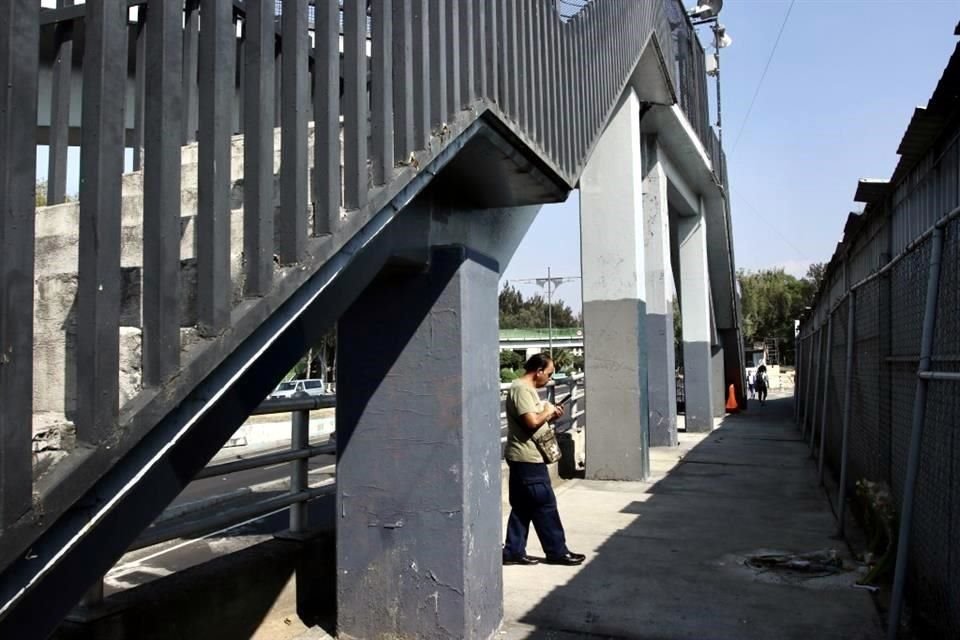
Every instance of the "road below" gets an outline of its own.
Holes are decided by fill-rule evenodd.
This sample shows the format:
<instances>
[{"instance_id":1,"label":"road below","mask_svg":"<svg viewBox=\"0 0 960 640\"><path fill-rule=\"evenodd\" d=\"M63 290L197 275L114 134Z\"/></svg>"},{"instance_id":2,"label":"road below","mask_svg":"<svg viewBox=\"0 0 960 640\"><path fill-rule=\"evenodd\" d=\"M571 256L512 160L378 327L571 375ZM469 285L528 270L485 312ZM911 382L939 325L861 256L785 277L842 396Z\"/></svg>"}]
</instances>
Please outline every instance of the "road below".
<instances>
[{"instance_id":1,"label":"road below","mask_svg":"<svg viewBox=\"0 0 960 640\"><path fill-rule=\"evenodd\" d=\"M105 577L104 592L108 595L119 590L132 588L224 555L241 550L269 539L288 528L289 520L287 507L231 525L202 532L191 538L179 538L126 553ZM182 514L164 524L197 524L204 520L288 492L291 463L280 463L261 468L206 478L190 483L165 512L168 518L171 513ZM308 521L311 527L332 527L335 497L332 492L313 501L308 506ZM335 455L325 453L308 460L309 482L311 487L329 483L334 477ZM224 449L216 458L216 465L287 449L275 446L268 449L245 449L241 455L230 455L234 448ZM555 398L562 398L569 390L569 384L556 385ZM312 446L328 443L326 436L311 441ZM501 414L505 406L501 400Z\"/></svg>"}]
</instances>

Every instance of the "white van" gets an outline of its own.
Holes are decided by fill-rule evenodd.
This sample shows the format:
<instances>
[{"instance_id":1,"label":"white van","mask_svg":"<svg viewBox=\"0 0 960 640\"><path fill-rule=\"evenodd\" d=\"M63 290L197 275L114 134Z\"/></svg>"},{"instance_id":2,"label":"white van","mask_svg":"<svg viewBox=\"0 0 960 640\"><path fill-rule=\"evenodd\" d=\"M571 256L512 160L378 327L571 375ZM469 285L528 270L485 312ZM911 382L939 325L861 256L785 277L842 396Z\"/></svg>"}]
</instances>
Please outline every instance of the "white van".
<instances>
[{"instance_id":1,"label":"white van","mask_svg":"<svg viewBox=\"0 0 960 640\"><path fill-rule=\"evenodd\" d=\"M289 398L298 393L304 393L311 396L320 396L325 394L325 385L323 379L302 379L300 380L292 380L280 383L274 391L269 396L270 399L284 398Z\"/></svg>"}]
</instances>

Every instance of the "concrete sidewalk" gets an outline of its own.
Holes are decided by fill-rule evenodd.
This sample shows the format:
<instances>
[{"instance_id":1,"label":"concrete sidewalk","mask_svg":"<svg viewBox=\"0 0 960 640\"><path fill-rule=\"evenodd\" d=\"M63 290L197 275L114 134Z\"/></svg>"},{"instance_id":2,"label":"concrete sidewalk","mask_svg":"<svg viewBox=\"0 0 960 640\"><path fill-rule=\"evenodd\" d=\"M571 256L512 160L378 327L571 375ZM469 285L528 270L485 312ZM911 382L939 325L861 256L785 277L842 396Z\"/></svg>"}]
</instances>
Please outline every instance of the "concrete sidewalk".
<instances>
[{"instance_id":1,"label":"concrete sidewalk","mask_svg":"<svg viewBox=\"0 0 960 640\"><path fill-rule=\"evenodd\" d=\"M754 401L748 413L726 418L712 434L680 434L680 448L655 449L651 457L654 475L648 484L573 480L556 491L571 550L588 554L587 563L575 568L542 565L504 567L505 607L504 638L756 638L881 638L883 630L869 593L850 587L859 575L842 541L830 539L836 525L825 495L817 485L815 467L792 421L792 401L784 396L761 407ZM836 549L850 570L833 573L786 572L747 566L747 557L768 552L803 553ZM532 532L529 554L542 555Z\"/></svg>"}]
</instances>

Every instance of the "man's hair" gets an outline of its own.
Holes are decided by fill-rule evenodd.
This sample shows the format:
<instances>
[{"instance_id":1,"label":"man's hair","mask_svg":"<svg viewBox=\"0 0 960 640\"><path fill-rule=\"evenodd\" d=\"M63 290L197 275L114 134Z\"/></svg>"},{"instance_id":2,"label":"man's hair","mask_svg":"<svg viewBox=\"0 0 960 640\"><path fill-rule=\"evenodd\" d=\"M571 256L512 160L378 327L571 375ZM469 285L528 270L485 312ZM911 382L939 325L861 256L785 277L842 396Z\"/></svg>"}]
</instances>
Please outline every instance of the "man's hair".
<instances>
[{"instance_id":1,"label":"man's hair","mask_svg":"<svg viewBox=\"0 0 960 640\"><path fill-rule=\"evenodd\" d=\"M546 367L553 362L552 358L547 354L539 353L531 356L524 365L524 370L528 373L548 368Z\"/></svg>"}]
</instances>

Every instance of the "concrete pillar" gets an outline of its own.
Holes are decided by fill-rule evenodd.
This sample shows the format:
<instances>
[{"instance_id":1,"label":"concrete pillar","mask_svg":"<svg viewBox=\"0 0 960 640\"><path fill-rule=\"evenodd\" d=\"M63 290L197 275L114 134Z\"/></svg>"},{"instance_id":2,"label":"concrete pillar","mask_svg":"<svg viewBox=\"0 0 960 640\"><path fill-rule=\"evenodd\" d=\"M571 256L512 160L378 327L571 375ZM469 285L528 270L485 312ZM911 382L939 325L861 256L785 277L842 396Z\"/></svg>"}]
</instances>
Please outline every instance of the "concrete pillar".
<instances>
[{"instance_id":1,"label":"concrete pillar","mask_svg":"<svg viewBox=\"0 0 960 640\"><path fill-rule=\"evenodd\" d=\"M747 401L744 378L745 374L744 353L742 345L742 338L739 329L719 329L718 333L723 350L724 372L724 385L734 384L738 406L744 410L747 406Z\"/></svg>"},{"instance_id":2,"label":"concrete pillar","mask_svg":"<svg viewBox=\"0 0 960 640\"><path fill-rule=\"evenodd\" d=\"M586 476L593 479L638 480L647 478L649 466L647 395L646 322L640 132L640 105L635 93L629 89L593 152L581 178L581 220L582 272L586 383L589 400L589 423L586 433Z\"/></svg>"},{"instance_id":3,"label":"concrete pillar","mask_svg":"<svg viewBox=\"0 0 960 640\"><path fill-rule=\"evenodd\" d=\"M497 300L498 266L496 261L458 246L432 250L428 272L381 275L340 319L338 373L337 584L338 638L490 638L502 621L500 434L497 367Z\"/></svg>"},{"instance_id":4,"label":"concrete pillar","mask_svg":"<svg viewBox=\"0 0 960 640\"><path fill-rule=\"evenodd\" d=\"M724 347L715 345L711 350L711 355L712 375L714 387L714 408L713 417L723 417L725 414L726 394L727 396L724 371Z\"/></svg>"},{"instance_id":5,"label":"concrete pillar","mask_svg":"<svg viewBox=\"0 0 960 640\"><path fill-rule=\"evenodd\" d=\"M656 135L643 136L643 176L642 187L643 197L646 315L646 330L648 373L649 431L650 446L674 446L678 444L676 421L676 388L672 284L667 179L664 167L659 158L659 148Z\"/></svg>"},{"instance_id":6,"label":"concrete pillar","mask_svg":"<svg viewBox=\"0 0 960 640\"><path fill-rule=\"evenodd\" d=\"M709 276L707 263L706 224L702 202L699 215L680 217L677 222L680 262L680 293L683 336L685 390L685 424L688 432L706 432L713 429L715 387L713 382L712 343L710 312Z\"/></svg>"}]
</instances>

